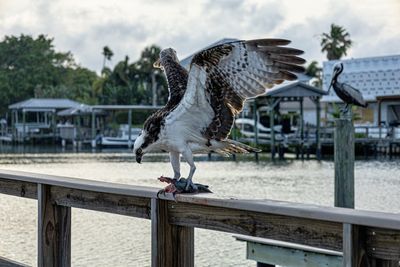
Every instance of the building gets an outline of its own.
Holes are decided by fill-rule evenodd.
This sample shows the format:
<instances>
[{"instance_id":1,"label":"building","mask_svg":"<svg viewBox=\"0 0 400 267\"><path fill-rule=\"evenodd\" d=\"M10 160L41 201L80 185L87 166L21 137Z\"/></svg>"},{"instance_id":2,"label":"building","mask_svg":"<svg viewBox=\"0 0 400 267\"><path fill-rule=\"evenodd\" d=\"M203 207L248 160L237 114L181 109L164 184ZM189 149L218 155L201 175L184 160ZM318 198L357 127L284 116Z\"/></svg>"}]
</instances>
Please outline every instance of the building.
<instances>
[{"instance_id":1,"label":"building","mask_svg":"<svg viewBox=\"0 0 400 267\"><path fill-rule=\"evenodd\" d=\"M11 134L12 140L21 141L32 138L55 138L56 134L57 116L57 112L66 109L79 107L82 104L68 99L45 99L34 98L9 105L9 109L11 113Z\"/></svg>"},{"instance_id":2,"label":"building","mask_svg":"<svg viewBox=\"0 0 400 267\"><path fill-rule=\"evenodd\" d=\"M355 59L341 60L344 65L344 71L339 77L340 82L345 82L360 90L368 104L368 108L357 108L357 112L360 118L356 123L360 125L383 126L396 126L400 125L400 55L362 58ZM328 121L330 118L330 114L333 110L335 104L340 104L341 100L336 95L333 89L329 94L323 97L321 101L326 103L325 116ZM332 72L334 64L340 61L329 61L323 63L323 89L328 90L332 76Z\"/></svg>"}]
</instances>

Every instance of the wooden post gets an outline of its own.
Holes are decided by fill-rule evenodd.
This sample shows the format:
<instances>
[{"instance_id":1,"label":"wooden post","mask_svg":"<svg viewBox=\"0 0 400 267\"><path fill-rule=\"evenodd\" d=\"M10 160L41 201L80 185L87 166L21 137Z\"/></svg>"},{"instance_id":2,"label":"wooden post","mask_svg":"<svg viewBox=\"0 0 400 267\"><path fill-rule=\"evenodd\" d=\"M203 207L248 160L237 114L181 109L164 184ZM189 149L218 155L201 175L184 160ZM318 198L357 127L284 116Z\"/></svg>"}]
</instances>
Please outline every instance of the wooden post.
<instances>
[{"instance_id":1,"label":"wooden post","mask_svg":"<svg viewBox=\"0 0 400 267\"><path fill-rule=\"evenodd\" d=\"M275 157L275 152L276 154L275 147L275 140L274 123L274 108L273 101L271 98L270 111L270 115L269 113L270 121L270 135L271 153L271 158L274 159Z\"/></svg>"},{"instance_id":2,"label":"wooden post","mask_svg":"<svg viewBox=\"0 0 400 267\"><path fill-rule=\"evenodd\" d=\"M14 110L12 110L11 113L11 128L12 142L16 141L15 140L15 124L14 120L15 120Z\"/></svg>"},{"instance_id":3,"label":"wooden post","mask_svg":"<svg viewBox=\"0 0 400 267\"><path fill-rule=\"evenodd\" d=\"M131 133L132 116L132 111L133 110L129 109L128 114L128 147L131 147L132 146Z\"/></svg>"},{"instance_id":4,"label":"wooden post","mask_svg":"<svg viewBox=\"0 0 400 267\"><path fill-rule=\"evenodd\" d=\"M257 147L258 145L258 121L257 106L256 99L254 99L253 107L254 113L253 111L254 125L254 142ZM259 160L258 156L258 152L255 152L255 161L258 162Z\"/></svg>"},{"instance_id":5,"label":"wooden post","mask_svg":"<svg viewBox=\"0 0 400 267\"><path fill-rule=\"evenodd\" d=\"M38 267L58 266L61 267L71 266L71 208L67 207L59 206L52 202L51 197L51 191L50 193L51 186L48 185L38 184L38 262Z\"/></svg>"},{"instance_id":6,"label":"wooden post","mask_svg":"<svg viewBox=\"0 0 400 267\"><path fill-rule=\"evenodd\" d=\"M152 235L152 267L194 267L194 228L190 227L171 225L168 221L168 201L153 198L151 201L151 213ZM170 204L172 209L174 204Z\"/></svg>"},{"instance_id":7,"label":"wooden post","mask_svg":"<svg viewBox=\"0 0 400 267\"><path fill-rule=\"evenodd\" d=\"M95 116L95 112L93 108L92 110L91 115L91 135L92 141L95 140L96 136L96 125L95 120L96 120Z\"/></svg>"},{"instance_id":8,"label":"wooden post","mask_svg":"<svg viewBox=\"0 0 400 267\"><path fill-rule=\"evenodd\" d=\"M334 142L335 177L335 206L339 207L354 208L354 128L351 119L346 119L340 118L335 121Z\"/></svg>"},{"instance_id":9,"label":"wooden post","mask_svg":"<svg viewBox=\"0 0 400 267\"><path fill-rule=\"evenodd\" d=\"M56 115L56 110L53 110L52 113L52 123L53 139L53 146L55 143L56 139L57 135L56 137L57 125L56 117L57 113Z\"/></svg>"},{"instance_id":10,"label":"wooden post","mask_svg":"<svg viewBox=\"0 0 400 267\"><path fill-rule=\"evenodd\" d=\"M271 154L271 158L274 159L276 152L275 140L274 121L274 110L281 100L280 98L270 98L268 101L268 103L270 111L269 115L270 119L270 136Z\"/></svg>"},{"instance_id":11,"label":"wooden post","mask_svg":"<svg viewBox=\"0 0 400 267\"><path fill-rule=\"evenodd\" d=\"M79 143L80 142L82 137L81 130L81 117L79 114L76 118L76 123L77 133L77 137L76 140L78 145Z\"/></svg>"},{"instance_id":12,"label":"wooden post","mask_svg":"<svg viewBox=\"0 0 400 267\"><path fill-rule=\"evenodd\" d=\"M363 238L360 234L360 227L353 225L344 223L343 226L343 267L369 267L368 261L365 254ZM365 261L363 265L361 265L361 260ZM364 255L365 259L362 259Z\"/></svg>"},{"instance_id":13,"label":"wooden post","mask_svg":"<svg viewBox=\"0 0 400 267\"><path fill-rule=\"evenodd\" d=\"M22 134L22 138L21 138L23 143L24 143L26 135L26 114L25 110L22 110L22 123L23 129Z\"/></svg>"},{"instance_id":14,"label":"wooden post","mask_svg":"<svg viewBox=\"0 0 400 267\"><path fill-rule=\"evenodd\" d=\"M317 160L321 160L321 150L320 131L320 115L321 117L320 97L318 97L315 99L316 109L316 117L317 115L316 122L316 143L316 156Z\"/></svg>"},{"instance_id":15,"label":"wooden post","mask_svg":"<svg viewBox=\"0 0 400 267\"><path fill-rule=\"evenodd\" d=\"M258 122L257 109L257 105L256 100L254 100L253 105L253 111L254 127L254 142L257 146L258 144Z\"/></svg>"},{"instance_id":16,"label":"wooden post","mask_svg":"<svg viewBox=\"0 0 400 267\"><path fill-rule=\"evenodd\" d=\"M301 97L300 100L300 139L301 139L300 143L300 147L301 159L304 160L304 116L303 97Z\"/></svg>"}]
</instances>

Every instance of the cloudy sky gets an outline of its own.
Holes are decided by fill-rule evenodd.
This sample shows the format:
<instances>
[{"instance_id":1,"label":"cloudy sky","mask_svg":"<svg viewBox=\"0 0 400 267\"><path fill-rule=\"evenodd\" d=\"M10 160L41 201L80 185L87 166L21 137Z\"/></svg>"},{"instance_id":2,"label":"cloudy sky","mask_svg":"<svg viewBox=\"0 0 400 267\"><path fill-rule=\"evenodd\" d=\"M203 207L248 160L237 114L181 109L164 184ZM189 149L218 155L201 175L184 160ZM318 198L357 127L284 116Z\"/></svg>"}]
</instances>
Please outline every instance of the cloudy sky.
<instances>
[{"instance_id":1,"label":"cloudy sky","mask_svg":"<svg viewBox=\"0 0 400 267\"><path fill-rule=\"evenodd\" d=\"M128 54L133 61L137 59L145 46L156 43L162 47L174 47L181 58L209 44L225 37L245 39L267 37L287 38L293 41L293 46L305 50L305 59L322 61L325 57L320 51L319 39L320 33L329 31L331 22L343 26L350 32L354 45L348 55L348 58L396 54L400 54L400 0L354 0L350 1L334 0L321 0L317 1L307 0L187 0L79 0L0 0L0 38L3 39L5 35L29 34L34 36L43 33L55 39L56 49L60 51L71 51L81 65L99 71L102 64L101 48L107 45L116 53L113 59L114 64Z\"/></svg>"}]
</instances>

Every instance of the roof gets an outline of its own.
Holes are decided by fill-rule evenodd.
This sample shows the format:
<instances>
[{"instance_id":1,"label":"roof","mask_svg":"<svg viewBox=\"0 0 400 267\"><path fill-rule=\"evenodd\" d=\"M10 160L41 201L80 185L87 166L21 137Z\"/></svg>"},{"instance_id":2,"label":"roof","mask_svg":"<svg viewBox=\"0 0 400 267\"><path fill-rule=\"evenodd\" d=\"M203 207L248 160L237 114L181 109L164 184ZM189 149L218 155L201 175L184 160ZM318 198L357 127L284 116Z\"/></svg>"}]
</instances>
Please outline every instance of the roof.
<instances>
[{"instance_id":1,"label":"roof","mask_svg":"<svg viewBox=\"0 0 400 267\"><path fill-rule=\"evenodd\" d=\"M323 63L323 87L325 91L329 87L332 76L333 65L338 62L342 62L344 66L343 72L339 77L339 82L344 82L360 90L365 100L369 102L376 101L378 96L395 96L400 94L400 55L393 55L389 56L385 56L361 58L352 59L327 61ZM334 90L331 90L330 94L323 97L322 101L327 102L338 102L342 101L335 94Z\"/></svg>"},{"instance_id":2,"label":"roof","mask_svg":"<svg viewBox=\"0 0 400 267\"><path fill-rule=\"evenodd\" d=\"M19 102L9 105L9 109L65 109L70 108L77 107L82 104L69 99L47 99L35 98L31 98L31 99Z\"/></svg>"},{"instance_id":3,"label":"roof","mask_svg":"<svg viewBox=\"0 0 400 267\"><path fill-rule=\"evenodd\" d=\"M326 95L326 92L322 90L312 86L304 83L300 81L292 81L290 82L285 82L269 90L267 90L266 94L265 94L260 97L308 97L321 96Z\"/></svg>"},{"instance_id":4,"label":"roof","mask_svg":"<svg viewBox=\"0 0 400 267\"><path fill-rule=\"evenodd\" d=\"M163 107L161 106L143 105L96 105L92 106L93 109L112 110L148 110L159 109Z\"/></svg>"},{"instance_id":5,"label":"roof","mask_svg":"<svg viewBox=\"0 0 400 267\"><path fill-rule=\"evenodd\" d=\"M96 113L97 114L102 114L106 113L102 110L98 109L93 109L93 107L85 104L80 104L79 106L62 110L57 113L58 116L68 116L85 115L92 114L92 112Z\"/></svg>"}]
</instances>

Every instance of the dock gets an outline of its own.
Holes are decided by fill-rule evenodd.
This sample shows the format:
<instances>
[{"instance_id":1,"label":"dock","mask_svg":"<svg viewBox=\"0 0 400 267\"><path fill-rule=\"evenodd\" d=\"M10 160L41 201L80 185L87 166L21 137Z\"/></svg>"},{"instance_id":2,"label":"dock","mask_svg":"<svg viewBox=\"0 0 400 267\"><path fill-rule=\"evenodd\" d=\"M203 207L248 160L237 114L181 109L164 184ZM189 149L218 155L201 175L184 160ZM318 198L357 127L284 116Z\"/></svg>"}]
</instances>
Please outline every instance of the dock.
<instances>
[{"instance_id":1,"label":"dock","mask_svg":"<svg viewBox=\"0 0 400 267\"><path fill-rule=\"evenodd\" d=\"M179 266L194 267L194 228L200 228L293 243L343 253L343 266L397 266L400 259L400 214L367 211L261 199L254 200L225 198L212 194L178 194L175 201L169 194L157 196L158 188L110 183L74 178L5 170L0 170L0 193L38 200L38 266L71 266L71 208L78 208L142 218L151 220L152 237L151 256L151 265L160 267ZM8 266L22 266L15 263L10 258ZM0 258L4 263L8 259Z\"/></svg>"}]
</instances>

